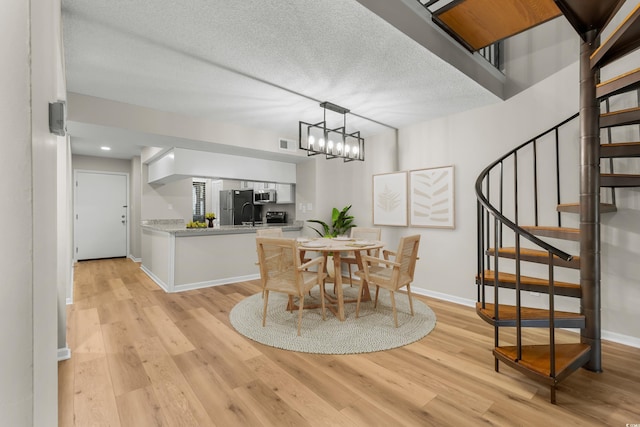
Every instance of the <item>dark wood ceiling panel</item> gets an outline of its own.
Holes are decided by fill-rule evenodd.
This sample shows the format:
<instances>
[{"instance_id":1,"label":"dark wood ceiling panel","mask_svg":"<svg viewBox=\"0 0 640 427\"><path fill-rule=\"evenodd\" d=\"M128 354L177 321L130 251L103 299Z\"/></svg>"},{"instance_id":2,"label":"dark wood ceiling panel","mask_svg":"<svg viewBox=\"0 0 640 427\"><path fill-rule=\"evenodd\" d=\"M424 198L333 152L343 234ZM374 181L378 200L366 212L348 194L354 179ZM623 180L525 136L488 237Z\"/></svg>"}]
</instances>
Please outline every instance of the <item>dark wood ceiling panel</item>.
<instances>
[{"instance_id":1,"label":"dark wood ceiling panel","mask_svg":"<svg viewBox=\"0 0 640 427\"><path fill-rule=\"evenodd\" d=\"M433 20L446 31L471 51L475 51L484 47L560 16L561 12L553 0L455 0L433 14Z\"/></svg>"}]
</instances>

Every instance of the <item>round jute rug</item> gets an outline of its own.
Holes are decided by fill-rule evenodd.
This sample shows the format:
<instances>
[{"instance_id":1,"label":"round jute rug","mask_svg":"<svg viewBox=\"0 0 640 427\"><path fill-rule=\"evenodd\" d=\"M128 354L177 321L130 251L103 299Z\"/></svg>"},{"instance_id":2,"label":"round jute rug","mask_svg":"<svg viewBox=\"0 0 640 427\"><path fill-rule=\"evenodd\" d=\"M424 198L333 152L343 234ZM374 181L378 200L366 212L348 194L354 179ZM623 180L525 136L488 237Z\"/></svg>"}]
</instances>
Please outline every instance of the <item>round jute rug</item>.
<instances>
[{"instance_id":1,"label":"round jute rug","mask_svg":"<svg viewBox=\"0 0 640 427\"><path fill-rule=\"evenodd\" d=\"M246 298L234 306L230 313L230 322L239 333L253 340L266 345L282 349L308 353L331 354L348 354L374 352L403 346L424 338L435 327L436 319L434 312L425 304L414 297L413 301L415 316L411 317L407 296L402 293L396 293L396 299L399 327L395 328L388 290L381 289L377 308L373 308L373 301L361 303L359 318L355 318L356 303L345 303L346 320L342 323L327 309L326 320L322 320L321 309L305 309L303 313L301 336L297 336L297 312L286 311L288 297L283 294L270 292L266 320L266 327L262 327L263 300L260 293ZM305 298L305 305L319 302L319 291L316 287L312 295ZM344 286L345 298L356 298L357 287Z\"/></svg>"}]
</instances>

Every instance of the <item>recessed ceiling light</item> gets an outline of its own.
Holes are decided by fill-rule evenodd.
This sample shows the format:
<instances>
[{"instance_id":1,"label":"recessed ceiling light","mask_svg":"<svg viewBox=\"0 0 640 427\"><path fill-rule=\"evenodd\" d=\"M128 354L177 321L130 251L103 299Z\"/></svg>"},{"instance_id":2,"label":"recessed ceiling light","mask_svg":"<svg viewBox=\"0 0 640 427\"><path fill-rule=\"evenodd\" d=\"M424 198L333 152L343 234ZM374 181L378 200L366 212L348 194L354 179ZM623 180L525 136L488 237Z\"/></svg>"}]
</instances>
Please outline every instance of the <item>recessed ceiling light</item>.
<instances>
[{"instance_id":1,"label":"recessed ceiling light","mask_svg":"<svg viewBox=\"0 0 640 427\"><path fill-rule=\"evenodd\" d=\"M109 151L111 150L111 147L105 146L101 146L100 148L102 149L100 150Z\"/></svg>"}]
</instances>

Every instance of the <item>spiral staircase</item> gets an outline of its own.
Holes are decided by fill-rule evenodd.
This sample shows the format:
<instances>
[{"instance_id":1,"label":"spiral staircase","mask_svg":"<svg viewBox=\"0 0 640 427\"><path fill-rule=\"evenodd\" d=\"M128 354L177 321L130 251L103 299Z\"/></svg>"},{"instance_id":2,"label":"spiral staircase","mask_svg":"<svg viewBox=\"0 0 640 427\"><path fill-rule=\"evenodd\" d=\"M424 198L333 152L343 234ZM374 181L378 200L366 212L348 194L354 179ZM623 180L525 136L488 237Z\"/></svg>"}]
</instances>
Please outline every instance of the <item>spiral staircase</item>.
<instances>
[{"instance_id":1,"label":"spiral staircase","mask_svg":"<svg viewBox=\"0 0 640 427\"><path fill-rule=\"evenodd\" d=\"M581 367L599 373L602 369L601 353L600 282L600 215L615 211L615 189L621 187L640 187L640 176L614 171L612 158L640 157L640 142L613 142L608 128L640 124L640 107L609 111L609 98L634 91L640 99L640 67L603 82L599 81L600 69L619 60L640 47L640 2L610 36L600 43L600 35L623 5L624 0L501 0L455 0L433 13L433 20L468 49L474 51L563 15L580 35L580 112L519 146L489 165L477 179L476 188L478 203L478 269L476 280L478 290L476 310L479 316L494 327L494 355L496 372L500 362L550 386L550 401L555 404L557 384ZM579 163L580 175L579 189L568 204L560 197L564 186L561 166L567 162ZM567 142L561 137L572 127L579 136L579 157L563 158ZM557 297L579 299L579 312L555 310ZM577 342L556 342L557 328L581 330ZM531 308L531 295L547 295L546 308ZM567 214L579 215L579 228L562 226ZM542 211L546 203L556 210L551 216ZM571 281L557 280L561 276L577 277ZM535 271L533 275L523 275L523 270ZM560 249L569 246L574 250Z\"/></svg>"}]
</instances>

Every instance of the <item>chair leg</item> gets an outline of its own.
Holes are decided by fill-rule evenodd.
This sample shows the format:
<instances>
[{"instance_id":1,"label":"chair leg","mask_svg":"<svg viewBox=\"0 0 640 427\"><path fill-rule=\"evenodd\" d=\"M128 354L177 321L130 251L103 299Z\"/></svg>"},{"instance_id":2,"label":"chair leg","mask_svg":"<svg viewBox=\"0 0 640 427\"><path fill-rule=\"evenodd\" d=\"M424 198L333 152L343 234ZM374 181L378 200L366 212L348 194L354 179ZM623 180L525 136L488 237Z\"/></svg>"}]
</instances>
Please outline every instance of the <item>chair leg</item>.
<instances>
[{"instance_id":1,"label":"chair leg","mask_svg":"<svg viewBox=\"0 0 640 427\"><path fill-rule=\"evenodd\" d=\"M380 289L378 285L376 285L376 290L374 304L374 308L378 307L377 306L379 292L379 288Z\"/></svg>"},{"instance_id":2,"label":"chair leg","mask_svg":"<svg viewBox=\"0 0 640 427\"><path fill-rule=\"evenodd\" d=\"M321 299L322 315L323 320L326 320L325 301L325 287L324 282L321 282L320 285L320 295Z\"/></svg>"},{"instance_id":3,"label":"chair leg","mask_svg":"<svg viewBox=\"0 0 640 427\"><path fill-rule=\"evenodd\" d=\"M359 310L362 297L364 280L360 280L360 283L358 291L357 302L356 309L356 313L355 317L358 318L359 316Z\"/></svg>"},{"instance_id":4,"label":"chair leg","mask_svg":"<svg viewBox=\"0 0 640 427\"><path fill-rule=\"evenodd\" d=\"M266 316L268 299L269 291L265 289L264 292L264 300L263 313L262 326L264 327L266 323Z\"/></svg>"},{"instance_id":5,"label":"chair leg","mask_svg":"<svg viewBox=\"0 0 640 427\"><path fill-rule=\"evenodd\" d=\"M410 307L411 315L414 316L414 311L413 306L411 293L410 284L407 284L407 291L409 302Z\"/></svg>"},{"instance_id":6,"label":"chair leg","mask_svg":"<svg viewBox=\"0 0 640 427\"><path fill-rule=\"evenodd\" d=\"M300 297L300 302L298 320L298 326L297 335L300 336L301 334L301 326L302 316L304 305L304 293L302 293Z\"/></svg>"},{"instance_id":7,"label":"chair leg","mask_svg":"<svg viewBox=\"0 0 640 427\"><path fill-rule=\"evenodd\" d=\"M351 268L351 264L349 263L347 263L348 271L349 273L350 287L353 287L352 274Z\"/></svg>"},{"instance_id":8,"label":"chair leg","mask_svg":"<svg viewBox=\"0 0 640 427\"><path fill-rule=\"evenodd\" d=\"M390 297L392 304L392 308L395 326L397 329L398 325L397 315L396 306L394 292L392 291L390 291Z\"/></svg>"}]
</instances>

